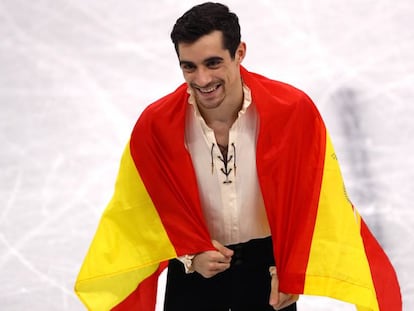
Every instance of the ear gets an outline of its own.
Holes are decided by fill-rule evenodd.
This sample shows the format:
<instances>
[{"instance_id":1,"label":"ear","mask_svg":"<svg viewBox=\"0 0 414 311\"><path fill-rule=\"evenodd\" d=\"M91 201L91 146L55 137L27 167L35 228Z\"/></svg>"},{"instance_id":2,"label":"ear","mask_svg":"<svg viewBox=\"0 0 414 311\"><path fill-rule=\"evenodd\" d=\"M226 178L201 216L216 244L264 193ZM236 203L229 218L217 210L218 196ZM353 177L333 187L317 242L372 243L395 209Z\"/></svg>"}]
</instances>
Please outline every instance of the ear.
<instances>
[{"instance_id":1,"label":"ear","mask_svg":"<svg viewBox=\"0 0 414 311\"><path fill-rule=\"evenodd\" d=\"M246 46L245 42L241 42L239 45L239 46L236 51L236 61L240 64L243 60L246 55Z\"/></svg>"}]
</instances>

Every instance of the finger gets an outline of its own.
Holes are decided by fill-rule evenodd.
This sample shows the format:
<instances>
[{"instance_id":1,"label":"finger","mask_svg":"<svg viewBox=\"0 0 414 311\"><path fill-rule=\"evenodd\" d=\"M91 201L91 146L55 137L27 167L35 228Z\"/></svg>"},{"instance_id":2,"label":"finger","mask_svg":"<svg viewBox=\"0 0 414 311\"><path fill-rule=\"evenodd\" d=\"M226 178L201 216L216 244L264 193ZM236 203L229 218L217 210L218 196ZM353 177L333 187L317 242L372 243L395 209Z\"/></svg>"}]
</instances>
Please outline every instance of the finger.
<instances>
[{"instance_id":1,"label":"finger","mask_svg":"<svg viewBox=\"0 0 414 311\"><path fill-rule=\"evenodd\" d=\"M230 267L230 263L219 263L215 262L217 263L211 263L210 266L209 270L212 272L222 272L226 270Z\"/></svg>"},{"instance_id":2,"label":"finger","mask_svg":"<svg viewBox=\"0 0 414 311\"><path fill-rule=\"evenodd\" d=\"M279 280L277 274L276 267L274 266L269 267L269 272L271 276L271 291L269 300L269 304L276 310L279 310L284 308L292 304L298 300L299 296L299 295L286 294L281 292L279 292Z\"/></svg>"},{"instance_id":3,"label":"finger","mask_svg":"<svg viewBox=\"0 0 414 311\"><path fill-rule=\"evenodd\" d=\"M279 302L279 282L276 271L276 267L273 266L269 268L269 270L271 277L271 291L269 300L269 304L273 306L277 305Z\"/></svg>"},{"instance_id":4,"label":"finger","mask_svg":"<svg viewBox=\"0 0 414 311\"><path fill-rule=\"evenodd\" d=\"M231 261L231 257L228 257L224 255L220 252L219 251L215 251L211 253L210 254L209 258L211 262L222 263L230 263Z\"/></svg>"},{"instance_id":5,"label":"finger","mask_svg":"<svg viewBox=\"0 0 414 311\"><path fill-rule=\"evenodd\" d=\"M209 278L219 273L224 271L230 267L230 261L225 258L219 251L208 251L198 254L193 258L192 265L193 270L197 272L206 278Z\"/></svg>"},{"instance_id":6,"label":"finger","mask_svg":"<svg viewBox=\"0 0 414 311\"><path fill-rule=\"evenodd\" d=\"M234 251L226 247L217 241L216 240L212 240L212 243L215 248L223 255L228 258L231 258L232 255L233 257Z\"/></svg>"},{"instance_id":7,"label":"finger","mask_svg":"<svg viewBox=\"0 0 414 311\"><path fill-rule=\"evenodd\" d=\"M198 272L206 278L209 278L214 276L217 274L222 272L226 270L230 267L230 264L228 262L227 264L223 263L219 263L215 262L217 263L211 263L205 268L207 269L202 269Z\"/></svg>"},{"instance_id":8,"label":"finger","mask_svg":"<svg viewBox=\"0 0 414 311\"><path fill-rule=\"evenodd\" d=\"M280 293L281 294L279 298L279 304L272 307L276 310L280 310L289 306L294 303L299 299L299 295L295 295Z\"/></svg>"},{"instance_id":9,"label":"finger","mask_svg":"<svg viewBox=\"0 0 414 311\"><path fill-rule=\"evenodd\" d=\"M278 303L272 306L276 309L281 309L288 305L290 298L291 300L292 295L279 292L278 297Z\"/></svg>"}]
</instances>

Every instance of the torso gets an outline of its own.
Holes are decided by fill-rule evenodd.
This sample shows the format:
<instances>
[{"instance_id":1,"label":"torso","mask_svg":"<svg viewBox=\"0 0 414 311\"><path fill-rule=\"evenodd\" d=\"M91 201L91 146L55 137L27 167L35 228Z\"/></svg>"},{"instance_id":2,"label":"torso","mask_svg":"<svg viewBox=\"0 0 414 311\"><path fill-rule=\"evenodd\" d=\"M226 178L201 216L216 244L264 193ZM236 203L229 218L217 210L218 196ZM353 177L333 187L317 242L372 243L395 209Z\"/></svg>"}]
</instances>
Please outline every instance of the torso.
<instances>
[{"instance_id":1,"label":"torso","mask_svg":"<svg viewBox=\"0 0 414 311\"><path fill-rule=\"evenodd\" d=\"M227 119L224 114L205 114L203 119L196 109L196 105L193 101L194 108L188 111L186 125L186 145L192 158L198 184L201 203L207 226L212 238L225 245L235 244L248 241L252 239L270 236L270 230L257 177L256 164L254 160L256 156L257 118L257 112L253 105L247 109L251 96L248 92L246 106L241 113Z\"/></svg>"},{"instance_id":2,"label":"torso","mask_svg":"<svg viewBox=\"0 0 414 311\"><path fill-rule=\"evenodd\" d=\"M217 122L212 122L207 125L214 131L214 133L217 144L218 144L222 153L223 153L224 150L227 150L227 148L229 141L229 135L230 129L234 121L226 123L219 121L215 121Z\"/></svg>"}]
</instances>

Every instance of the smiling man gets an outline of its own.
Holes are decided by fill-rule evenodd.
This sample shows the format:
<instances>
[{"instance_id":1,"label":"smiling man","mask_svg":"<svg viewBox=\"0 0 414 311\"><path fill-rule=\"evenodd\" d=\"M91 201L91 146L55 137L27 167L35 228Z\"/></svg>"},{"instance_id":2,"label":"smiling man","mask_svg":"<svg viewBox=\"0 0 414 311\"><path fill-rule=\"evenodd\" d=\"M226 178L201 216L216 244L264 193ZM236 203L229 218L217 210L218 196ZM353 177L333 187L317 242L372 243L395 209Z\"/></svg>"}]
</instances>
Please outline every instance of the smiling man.
<instances>
[{"instance_id":1,"label":"smiling man","mask_svg":"<svg viewBox=\"0 0 414 311\"><path fill-rule=\"evenodd\" d=\"M184 77L195 97L201 113L205 117L213 113L216 115L229 115L233 118L241 108L241 104L243 99L242 84L240 72L240 64L245 55L246 48L244 43L240 43L234 55L230 54L230 51L224 48L223 43L223 33L220 31L214 31L203 36L193 43L179 43L177 51Z\"/></svg>"},{"instance_id":2,"label":"smiling man","mask_svg":"<svg viewBox=\"0 0 414 311\"><path fill-rule=\"evenodd\" d=\"M278 292L277 274L272 272L273 283L269 277L269 271L275 271L270 230L257 175L255 160L256 140L258 132L256 107L252 103L251 90L243 81L241 73L241 63L246 54L246 44L240 40L241 36L237 16L225 6L217 3L207 3L194 7L177 20L171 35L190 96L185 128L185 143L191 156L197 178L202 210L215 250L181 256L178 261L170 260L165 303L165 310L254 310L261 311L277 309L296 310L295 302L299 296ZM207 163L211 163L211 169L206 168Z\"/></svg>"},{"instance_id":3,"label":"smiling man","mask_svg":"<svg viewBox=\"0 0 414 311\"><path fill-rule=\"evenodd\" d=\"M238 17L222 4L208 2L192 8L176 21L171 34L185 82L174 91L148 106L137 121L122 158L114 195L103 215L96 234L78 277L76 291L89 310L125 310L155 311L158 275L168 266L164 311L246 311L295 310L299 294L323 295L353 303L362 310L383 311L402 309L398 283L393 267L346 195L336 156L322 118L310 98L303 92L291 86L248 71L241 64L246 54L246 45L241 39Z\"/></svg>"}]
</instances>

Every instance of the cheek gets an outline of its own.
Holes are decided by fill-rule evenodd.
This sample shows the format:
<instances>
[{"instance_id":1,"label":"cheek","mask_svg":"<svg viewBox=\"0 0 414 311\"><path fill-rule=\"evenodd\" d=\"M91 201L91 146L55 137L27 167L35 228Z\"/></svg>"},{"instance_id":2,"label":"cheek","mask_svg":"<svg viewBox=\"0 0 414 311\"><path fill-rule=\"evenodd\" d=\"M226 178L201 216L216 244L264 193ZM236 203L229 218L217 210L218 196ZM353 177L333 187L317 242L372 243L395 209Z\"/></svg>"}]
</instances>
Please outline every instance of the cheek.
<instances>
[{"instance_id":1,"label":"cheek","mask_svg":"<svg viewBox=\"0 0 414 311\"><path fill-rule=\"evenodd\" d=\"M227 82L227 84L232 85L234 85L236 83L237 79L237 73L232 71L233 72L229 72L226 78Z\"/></svg>"},{"instance_id":2,"label":"cheek","mask_svg":"<svg viewBox=\"0 0 414 311\"><path fill-rule=\"evenodd\" d=\"M186 83L190 85L191 84L192 78L191 74L183 72L183 77Z\"/></svg>"}]
</instances>

